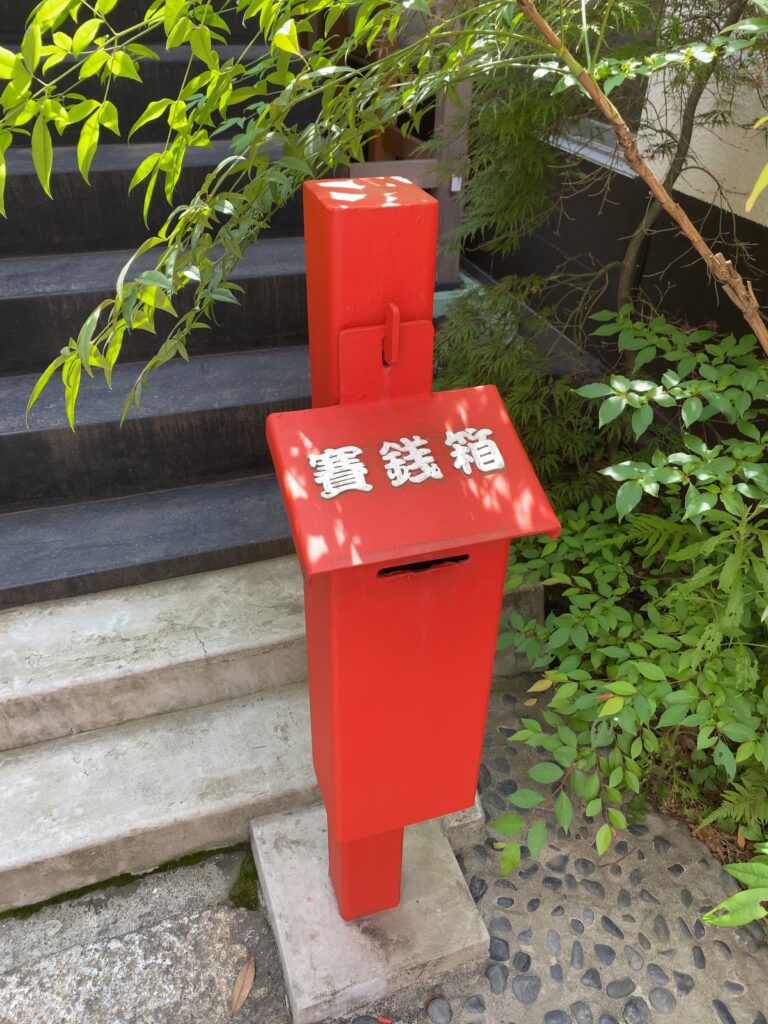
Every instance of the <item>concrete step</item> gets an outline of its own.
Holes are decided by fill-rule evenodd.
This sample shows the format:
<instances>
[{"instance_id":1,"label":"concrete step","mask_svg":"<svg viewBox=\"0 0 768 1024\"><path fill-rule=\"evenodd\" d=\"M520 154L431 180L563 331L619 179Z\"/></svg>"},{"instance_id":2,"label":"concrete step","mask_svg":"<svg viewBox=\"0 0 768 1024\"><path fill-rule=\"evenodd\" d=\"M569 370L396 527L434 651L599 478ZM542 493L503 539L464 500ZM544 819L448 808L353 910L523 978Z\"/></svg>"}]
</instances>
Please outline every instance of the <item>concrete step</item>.
<instances>
[{"instance_id":1,"label":"concrete step","mask_svg":"<svg viewBox=\"0 0 768 1024\"><path fill-rule=\"evenodd\" d=\"M0 259L0 322L4 325L0 341L0 374L39 373L77 333L91 310L102 300L113 295L117 275L133 253L132 249L99 252L32 256ZM217 323L209 330L192 332L187 348L191 355L221 351L223 345L229 353L251 348L307 343L304 244L302 237L266 237L250 247L232 277L244 290L237 305L222 303L217 311ZM134 332L125 343L132 360L148 359L157 350L157 337L145 332ZM171 318L160 312L157 317L158 335L164 336L164 324L171 324ZM144 261L136 261L137 272L153 265L152 254L146 254ZM189 308L189 298L182 295L177 305L181 314Z\"/></svg>"},{"instance_id":2,"label":"concrete step","mask_svg":"<svg viewBox=\"0 0 768 1024\"><path fill-rule=\"evenodd\" d=\"M293 547L278 485L272 473L99 501L37 509L0 515L0 608L81 595L249 563L290 553Z\"/></svg>"},{"instance_id":3,"label":"concrete step","mask_svg":"<svg viewBox=\"0 0 768 1024\"><path fill-rule=\"evenodd\" d=\"M0 612L0 750L7 750L178 710L210 704L300 682L306 678L306 662L302 579L295 557L287 557L67 600L46 602Z\"/></svg>"},{"instance_id":4,"label":"concrete step","mask_svg":"<svg viewBox=\"0 0 768 1024\"><path fill-rule=\"evenodd\" d=\"M163 223L170 211L161 189L156 190L149 213L147 229L142 218L144 195L141 186L129 195L128 186L138 165L149 155L161 148L158 144L137 142L103 146L96 153L91 169L90 186L84 181L77 167L76 146L58 146L54 153L51 181L52 202L42 191L33 166L30 149L13 146L6 152L7 172L6 199L7 219L0 224L0 257L71 252L75 244L79 251L110 250L137 246ZM222 160L231 155L230 142L216 141L208 147L189 149L174 201L177 205L192 197L207 176ZM275 213L268 233L275 236L298 235L302 233L301 199L298 195L295 200ZM271 149L273 156L281 151L279 144Z\"/></svg>"},{"instance_id":5,"label":"concrete step","mask_svg":"<svg viewBox=\"0 0 768 1024\"><path fill-rule=\"evenodd\" d=\"M25 405L38 375L22 375L0 378L0 462L5 470L0 479L0 510L22 509L67 502L76 502L186 485L271 470L271 458L266 444L264 422L269 413L309 405L308 350L300 345L197 357L188 364L180 359L171 360L152 377L139 410L134 408L121 428L120 419L123 403L143 364L129 363L116 367L110 392L102 379L83 378L78 406L78 431L69 430L60 388L53 386L44 391L25 425Z\"/></svg>"},{"instance_id":6,"label":"concrete step","mask_svg":"<svg viewBox=\"0 0 768 1024\"><path fill-rule=\"evenodd\" d=\"M264 814L306 805L318 797L310 756L308 697L304 684L263 693L0 753L0 909L23 906L127 872L139 873L194 851L226 846L248 839L249 820Z\"/></svg>"}]
</instances>

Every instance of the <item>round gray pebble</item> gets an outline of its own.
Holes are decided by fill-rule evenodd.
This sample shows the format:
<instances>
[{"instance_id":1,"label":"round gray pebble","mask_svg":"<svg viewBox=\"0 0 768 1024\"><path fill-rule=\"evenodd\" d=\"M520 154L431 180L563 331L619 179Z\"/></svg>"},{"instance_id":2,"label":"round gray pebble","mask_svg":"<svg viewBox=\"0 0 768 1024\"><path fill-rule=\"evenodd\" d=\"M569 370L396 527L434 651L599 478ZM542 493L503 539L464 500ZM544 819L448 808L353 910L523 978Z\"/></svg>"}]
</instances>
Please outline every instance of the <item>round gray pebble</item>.
<instances>
[{"instance_id":1,"label":"round gray pebble","mask_svg":"<svg viewBox=\"0 0 768 1024\"><path fill-rule=\"evenodd\" d=\"M552 953L558 953L561 948L561 939L559 933L553 929L548 929L546 933L546 940L548 948Z\"/></svg>"},{"instance_id":2,"label":"round gray pebble","mask_svg":"<svg viewBox=\"0 0 768 1024\"><path fill-rule=\"evenodd\" d=\"M489 954L491 959L495 961L507 961L509 958L509 945L507 941L495 936L490 939Z\"/></svg>"},{"instance_id":3,"label":"round gray pebble","mask_svg":"<svg viewBox=\"0 0 768 1024\"><path fill-rule=\"evenodd\" d=\"M687 888L680 889L680 899L683 905L686 909L691 907L693 900L692 894L690 892Z\"/></svg>"},{"instance_id":4,"label":"round gray pebble","mask_svg":"<svg viewBox=\"0 0 768 1024\"><path fill-rule=\"evenodd\" d=\"M724 983L726 989L731 993L736 995L740 995L744 993L745 989L744 985L726 979Z\"/></svg>"},{"instance_id":5,"label":"round gray pebble","mask_svg":"<svg viewBox=\"0 0 768 1024\"><path fill-rule=\"evenodd\" d=\"M706 958L702 949L698 946L694 946L692 950L692 959L695 967L700 970L704 970L706 967Z\"/></svg>"},{"instance_id":6,"label":"round gray pebble","mask_svg":"<svg viewBox=\"0 0 768 1024\"><path fill-rule=\"evenodd\" d=\"M582 1001L578 1001L571 1004L570 1008L575 1024L593 1024L593 1016L590 1007Z\"/></svg>"},{"instance_id":7,"label":"round gray pebble","mask_svg":"<svg viewBox=\"0 0 768 1024\"><path fill-rule=\"evenodd\" d=\"M545 876L542 880L542 886L550 891L557 891L562 888L563 883L561 879L554 876Z\"/></svg>"},{"instance_id":8,"label":"round gray pebble","mask_svg":"<svg viewBox=\"0 0 768 1024\"><path fill-rule=\"evenodd\" d=\"M671 848L671 843L666 838L659 836L654 836L653 843L656 853L662 855L668 852Z\"/></svg>"},{"instance_id":9,"label":"round gray pebble","mask_svg":"<svg viewBox=\"0 0 768 1024\"><path fill-rule=\"evenodd\" d=\"M638 940L642 948L647 951L651 949L651 942L642 932L638 932Z\"/></svg>"},{"instance_id":10,"label":"round gray pebble","mask_svg":"<svg viewBox=\"0 0 768 1024\"><path fill-rule=\"evenodd\" d=\"M654 932L657 938L661 942L668 942L670 938L670 932L665 918L659 914L654 918Z\"/></svg>"},{"instance_id":11,"label":"round gray pebble","mask_svg":"<svg viewBox=\"0 0 768 1024\"><path fill-rule=\"evenodd\" d=\"M626 946L624 952L628 963L631 968L636 971L641 970L644 964L644 958L640 952L631 946Z\"/></svg>"},{"instance_id":12,"label":"round gray pebble","mask_svg":"<svg viewBox=\"0 0 768 1024\"><path fill-rule=\"evenodd\" d=\"M595 870L595 865L593 861L585 858L577 858L574 863L574 866L576 873L582 876L587 876L593 874Z\"/></svg>"},{"instance_id":13,"label":"round gray pebble","mask_svg":"<svg viewBox=\"0 0 768 1024\"><path fill-rule=\"evenodd\" d=\"M620 940L624 940L624 933L609 916L603 915L601 918L601 925L604 931L610 935Z\"/></svg>"},{"instance_id":14,"label":"round gray pebble","mask_svg":"<svg viewBox=\"0 0 768 1024\"><path fill-rule=\"evenodd\" d=\"M712 1005L716 1012L720 1021L724 1024L737 1024L733 1016L727 1006L716 998L712 1003Z\"/></svg>"},{"instance_id":15,"label":"round gray pebble","mask_svg":"<svg viewBox=\"0 0 768 1024\"><path fill-rule=\"evenodd\" d=\"M594 923L595 917L594 911L590 908L585 908L583 912L582 917L584 921L588 926Z\"/></svg>"},{"instance_id":16,"label":"round gray pebble","mask_svg":"<svg viewBox=\"0 0 768 1024\"><path fill-rule=\"evenodd\" d=\"M633 997L627 1001L623 1009L623 1021L627 1024L648 1024L649 1020L649 1012L647 1004L641 997Z\"/></svg>"},{"instance_id":17,"label":"round gray pebble","mask_svg":"<svg viewBox=\"0 0 768 1024\"><path fill-rule=\"evenodd\" d=\"M667 1014L674 1012L677 1004L674 996L668 989L656 987L650 990L649 999L652 1006L660 1013Z\"/></svg>"},{"instance_id":18,"label":"round gray pebble","mask_svg":"<svg viewBox=\"0 0 768 1024\"><path fill-rule=\"evenodd\" d=\"M685 869L683 865L678 863L672 865L667 868L668 872L674 877L680 877L684 873Z\"/></svg>"},{"instance_id":19,"label":"round gray pebble","mask_svg":"<svg viewBox=\"0 0 768 1024\"><path fill-rule=\"evenodd\" d=\"M594 946L595 954L600 962L609 967L613 962L616 955L615 951L611 946L599 943Z\"/></svg>"},{"instance_id":20,"label":"round gray pebble","mask_svg":"<svg viewBox=\"0 0 768 1024\"><path fill-rule=\"evenodd\" d=\"M605 899L605 891L603 885L599 882L588 879L581 879L581 885L592 898L599 899Z\"/></svg>"},{"instance_id":21,"label":"round gray pebble","mask_svg":"<svg viewBox=\"0 0 768 1024\"><path fill-rule=\"evenodd\" d=\"M560 982L563 980L563 970L560 964L554 964L550 966L550 974L553 980Z\"/></svg>"},{"instance_id":22,"label":"round gray pebble","mask_svg":"<svg viewBox=\"0 0 768 1024\"><path fill-rule=\"evenodd\" d=\"M548 1011L544 1016L544 1024L571 1024L571 1017L567 1012L557 1009L559 1010Z\"/></svg>"},{"instance_id":23,"label":"round gray pebble","mask_svg":"<svg viewBox=\"0 0 768 1024\"><path fill-rule=\"evenodd\" d=\"M598 1020L598 1024L619 1024L616 1020L612 1015L602 1012Z\"/></svg>"},{"instance_id":24,"label":"round gray pebble","mask_svg":"<svg viewBox=\"0 0 768 1024\"><path fill-rule=\"evenodd\" d=\"M512 989L515 995L520 1002L527 1005L533 1004L537 999L541 989L541 980L535 975L526 974L516 976L512 981Z\"/></svg>"},{"instance_id":25,"label":"round gray pebble","mask_svg":"<svg viewBox=\"0 0 768 1024\"><path fill-rule=\"evenodd\" d=\"M570 923L570 927L573 932L578 935L583 934L584 930L584 924L580 920L576 919L572 919Z\"/></svg>"},{"instance_id":26,"label":"round gray pebble","mask_svg":"<svg viewBox=\"0 0 768 1024\"><path fill-rule=\"evenodd\" d=\"M526 908L528 912L535 912L539 908L541 901L539 898L533 898L528 901Z\"/></svg>"},{"instance_id":27,"label":"round gray pebble","mask_svg":"<svg viewBox=\"0 0 768 1024\"><path fill-rule=\"evenodd\" d=\"M488 889L488 883L482 878L478 876L474 876L470 879L469 886L470 892L475 902L478 902L487 891Z\"/></svg>"},{"instance_id":28,"label":"round gray pebble","mask_svg":"<svg viewBox=\"0 0 768 1024\"><path fill-rule=\"evenodd\" d=\"M490 965L486 971L486 976L489 982L492 993L496 995L503 993L506 989L508 981L509 970L506 965L499 963L495 963Z\"/></svg>"},{"instance_id":29,"label":"round gray pebble","mask_svg":"<svg viewBox=\"0 0 768 1024\"><path fill-rule=\"evenodd\" d=\"M484 1013L486 1009L486 1003L482 996L478 995L472 995L464 1002L464 1008L467 1013L474 1015Z\"/></svg>"},{"instance_id":30,"label":"round gray pebble","mask_svg":"<svg viewBox=\"0 0 768 1024\"><path fill-rule=\"evenodd\" d=\"M489 927L490 931L503 932L510 932L512 927L508 919L504 917L498 917L491 920Z\"/></svg>"},{"instance_id":31,"label":"round gray pebble","mask_svg":"<svg viewBox=\"0 0 768 1024\"><path fill-rule=\"evenodd\" d=\"M512 966L514 970L521 974L525 973L530 969L531 963L531 957L527 952L519 951L514 956L512 960Z\"/></svg>"},{"instance_id":32,"label":"round gray pebble","mask_svg":"<svg viewBox=\"0 0 768 1024\"><path fill-rule=\"evenodd\" d=\"M499 897L496 902L498 906L504 908L508 908L514 905L515 901L513 897Z\"/></svg>"},{"instance_id":33,"label":"round gray pebble","mask_svg":"<svg viewBox=\"0 0 768 1024\"><path fill-rule=\"evenodd\" d=\"M571 952L571 966L575 969L582 969L584 961L583 952L583 948L580 942L577 940L573 942Z\"/></svg>"},{"instance_id":34,"label":"round gray pebble","mask_svg":"<svg viewBox=\"0 0 768 1024\"><path fill-rule=\"evenodd\" d=\"M601 989L602 983L599 971L595 968L591 968L581 977L580 982L584 987L596 989Z\"/></svg>"},{"instance_id":35,"label":"round gray pebble","mask_svg":"<svg viewBox=\"0 0 768 1024\"><path fill-rule=\"evenodd\" d=\"M648 978L657 985L667 985L669 982L669 977L660 966L654 963L649 963L647 969Z\"/></svg>"},{"instance_id":36,"label":"round gray pebble","mask_svg":"<svg viewBox=\"0 0 768 1024\"><path fill-rule=\"evenodd\" d=\"M679 995L687 995L692 991L695 985L694 979L688 974L683 972L673 971L676 984L676 990Z\"/></svg>"},{"instance_id":37,"label":"round gray pebble","mask_svg":"<svg viewBox=\"0 0 768 1024\"><path fill-rule=\"evenodd\" d=\"M438 997L430 1001L427 1010L427 1014L432 1024L450 1024L453 1014L450 1002L443 997Z\"/></svg>"},{"instance_id":38,"label":"round gray pebble","mask_svg":"<svg viewBox=\"0 0 768 1024\"><path fill-rule=\"evenodd\" d=\"M634 991L636 984L632 978L628 977L616 979L608 983L606 987L606 993L611 998L620 999L630 995Z\"/></svg>"}]
</instances>

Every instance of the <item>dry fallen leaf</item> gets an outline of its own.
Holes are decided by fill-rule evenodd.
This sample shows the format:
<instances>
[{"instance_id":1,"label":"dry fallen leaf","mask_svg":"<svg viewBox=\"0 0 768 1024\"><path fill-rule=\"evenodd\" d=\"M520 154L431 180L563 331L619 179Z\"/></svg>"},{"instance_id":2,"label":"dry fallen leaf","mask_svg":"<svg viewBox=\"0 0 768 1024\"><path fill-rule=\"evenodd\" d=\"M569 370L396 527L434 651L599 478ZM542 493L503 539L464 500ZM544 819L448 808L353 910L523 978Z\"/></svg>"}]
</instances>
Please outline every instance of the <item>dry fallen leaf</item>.
<instances>
[{"instance_id":1,"label":"dry fallen leaf","mask_svg":"<svg viewBox=\"0 0 768 1024\"><path fill-rule=\"evenodd\" d=\"M233 987L231 1012L233 1016L238 1012L247 998L252 988L255 978L255 972L256 968L255 957L251 957L243 967L239 973Z\"/></svg>"}]
</instances>

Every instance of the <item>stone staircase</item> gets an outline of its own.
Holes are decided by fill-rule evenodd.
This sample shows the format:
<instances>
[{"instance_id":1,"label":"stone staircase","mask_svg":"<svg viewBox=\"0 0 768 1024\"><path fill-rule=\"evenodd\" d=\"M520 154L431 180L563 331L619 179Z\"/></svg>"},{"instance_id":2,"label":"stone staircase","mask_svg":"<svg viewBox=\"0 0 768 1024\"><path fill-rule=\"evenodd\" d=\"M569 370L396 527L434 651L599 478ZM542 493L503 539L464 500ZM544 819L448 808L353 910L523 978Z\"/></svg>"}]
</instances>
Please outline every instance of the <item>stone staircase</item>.
<instances>
[{"instance_id":1,"label":"stone staircase","mask_svg":"<svg viewBox=\"0 0 768 1024\"><path fill-rule=\"evenodd\" d=\"M191 363L163 366L141 409L119 428L122 399L153 347L149 335L128 337L111 393L100 382L87 382L79 400L77 433L66 425L60 385L49 388L24 424L25 405L37 376L100 300L111 294L119 270L145 235L139 195L128 196L128 183L139 161L160 145L162 126L151 123L128 144L127 129L149 100L166 94L183 76L187 57L159 46L159 61L142 64L144 83L119 82L122 138L106 138L92 165L90 188L76 170L76 135L56 140L50 202L39 188L28 149L8 152L7 218L0 231L0 639L0 909L28 904L127 871L143 871L191 851L243 841L253 815L303 804L317 797L309 752L301 584L291 542L264 435L265 416L309 403L301 202L278 211L270 228L237 269L242 304L221 309L217 325L190 340ZM182 202L230 150L226 139L190 153L177 196ZM0 44L16 44L32 1L0 0ZM150 210L150 229L165 218L164 199L156 197ZM129 1L116 10L128 20L137 5ZM236 26L232 47L248 36Z\"/></svg>"},{"instance_id":2,"label":"stone staircase","mask_svg":"<svg viewBox=\"0 0 768 1024\"><path fill-rule=\"evenodd\" d=\"M90 188L77 172L74 142L65 136L54 152L51 203L38 187L29 152L9 151L6 221L0 222L0 758L0 910L22 906L126 872L142 872L187 853L244 841L254 816L306 805L317 798L309 745L301 582L263 431L266 414L309 404L301 203L285 207L237 270L242 305L222 308L218 324L190 340L191 363L172 362L159 370L138 411L119 428L123 397L152 348L147 335L127 338L112 392L86 381L79 403L77 433L67 427L60 386L52 385L24 424L26 400L38 375L99 300L111 294L118 271L144 235L139 197L126 194L132 171L157 141L126 142L124 135L101 148L93 163ZM135 112L184 72L177 54L160 51L136 94ZM226 141L192 152L178 194L183 200L228 151ZM0 0L0 43L10 45L32 1ZM165 215L157 199L150 213L150 226Z\"/></svg>"}]
</instances>

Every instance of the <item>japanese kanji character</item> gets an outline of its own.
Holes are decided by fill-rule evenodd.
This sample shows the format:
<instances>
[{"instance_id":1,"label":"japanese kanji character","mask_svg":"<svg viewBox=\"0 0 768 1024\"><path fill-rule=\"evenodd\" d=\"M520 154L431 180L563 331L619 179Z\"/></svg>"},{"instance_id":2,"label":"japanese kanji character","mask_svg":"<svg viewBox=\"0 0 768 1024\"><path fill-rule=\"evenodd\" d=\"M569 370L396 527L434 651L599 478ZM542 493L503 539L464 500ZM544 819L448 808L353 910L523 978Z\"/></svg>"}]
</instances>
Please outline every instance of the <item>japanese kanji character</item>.
<instances>
[{"instance_id":1,"label":"japanese kanji character","mask_svg":"<svg viewBox=\"0 0 768 1024\"><path fill-rule=\"evenodd\" d=\"M505 465L500 451L495 441L490 439L493 432L490 428L477 429L469 427L456 432L448 430L446 434L445 445L450 446L455 468L470 476L473 466L485 474L503 469Z\"/></svg>"},{"instance_id":2,"label":"japanese kanji character","mask_svg":"<svg viewBox=\"0 0 768 1024\"><path fill-rule=\"evenodd\" d=\"M338 448L326 448L322 453L308 456L310 466L314 471L314 482L322 486L321 497L328 499L334 498L347 491L356 490L366 492L373 490L373 486L365 481L369 469L358 458L362 453L362 449L353 445L348 445Z\"/></svg>"},{"instance_id":3,"label":"japanese kanji character","mask_svg":"<svg viewBox=\"0 0 768 1024\"><path fill-rule=\"evenodd\" d=\"M435 462L426 440L417 435L411 438L402 437L399 442L385 442L380 449L388 477L393 487L399 487L407 482L420 483L428 479L443 479L443 473Z\"/></svg>"}]
</instances>

